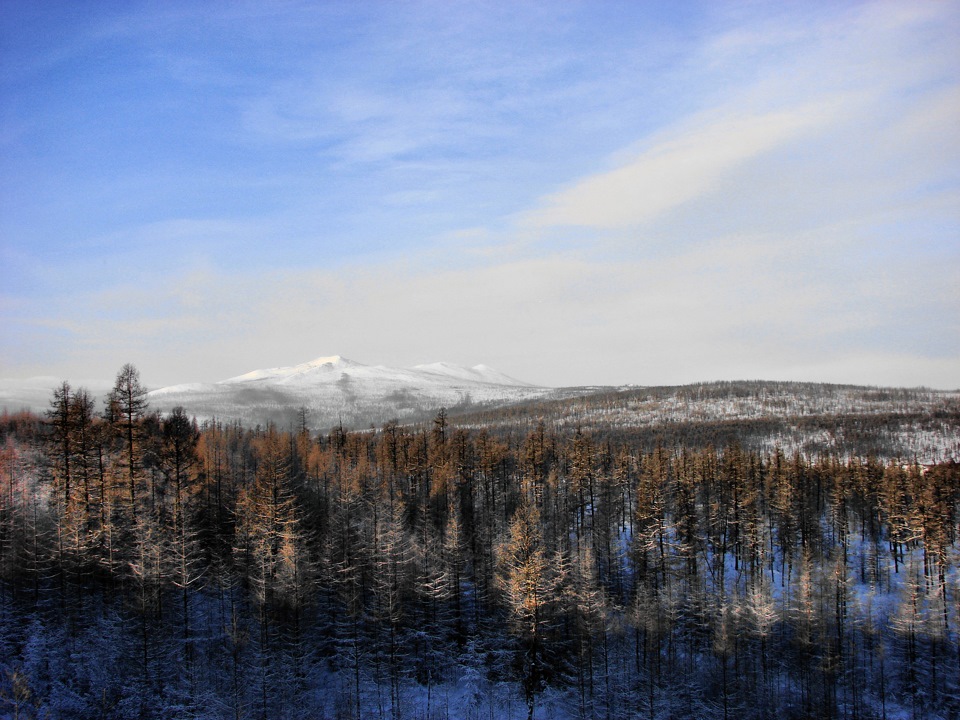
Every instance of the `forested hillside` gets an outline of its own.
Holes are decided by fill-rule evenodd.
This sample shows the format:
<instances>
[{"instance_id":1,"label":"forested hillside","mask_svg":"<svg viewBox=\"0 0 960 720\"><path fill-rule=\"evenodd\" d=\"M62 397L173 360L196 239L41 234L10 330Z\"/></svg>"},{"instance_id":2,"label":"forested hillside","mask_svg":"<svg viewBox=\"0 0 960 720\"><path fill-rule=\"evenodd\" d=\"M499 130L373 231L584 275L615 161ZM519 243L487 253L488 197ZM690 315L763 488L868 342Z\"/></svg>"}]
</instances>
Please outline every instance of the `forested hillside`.
<instances>
[{"instance_id":1,"label":"forested hillside","mask_svg":"<svg viewBox=\"0 0 960 720\"><path fill-rule=\"evenodd\" d=\"M572 387L564 398L517 403L509 407L484 410L457 408L458 421L468 427L506 430L533 426L541 422L560 431L584 430L615 442L629 442L651 450L658 446L695 448L720 447L735 443L747 449L767 454L778 448L789 454L797 450L808 456L832 455L845 459L873 456L884 459L906 459L928 464L960 459L960 391L945 391L920 388L884 388L816 383L757 381L719 382L640 388L602 388L577 393Z\"/></svg>"},{"instance_id":2,"label":"forested hillside","mask_svg":"<svg viewBox=\"0 0 960 720\"><path fill-rule=\"evenodd\" d=\"M83 391L61 385L45 415L3 415L0 462L0 716L70 718L659 718L956 717L960 712L958 540L960 465L756 446L736 441L719 446L648 428L524 419L483 424L477 416L452 419L441 409L428 424L324 431L196 422L178 408L162 416L150 409L136 369L126 365L102 410Z\"/></svg>"}]
</instances>

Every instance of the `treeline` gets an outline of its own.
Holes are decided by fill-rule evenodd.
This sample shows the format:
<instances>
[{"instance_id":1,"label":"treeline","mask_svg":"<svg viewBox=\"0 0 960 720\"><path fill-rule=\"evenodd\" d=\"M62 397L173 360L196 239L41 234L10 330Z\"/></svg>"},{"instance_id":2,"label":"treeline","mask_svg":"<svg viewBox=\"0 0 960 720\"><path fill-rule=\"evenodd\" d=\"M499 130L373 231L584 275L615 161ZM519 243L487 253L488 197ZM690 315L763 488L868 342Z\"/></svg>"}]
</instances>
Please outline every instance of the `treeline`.
<instances>
[{"instance_id":1,"label":"treeline","mask_svg":"<svg viewBox=\"0 0 960 720\"><path fill-rule=\"evenodd\" d=\"M83 391L60 385L45 416L3 416L0 481L0 712L15 717L502 717L515 695L529 717L558 698L570 718L956 717L960 710L958 543L960 467L746 451L734 443L724 448L644 447L579 431L557 432L543 426L499 433L455 427L442 409L428 425L311 434L305 414L296 429L196 423L179 408L164 417L150 410L136 368L124 366L102 410Z\"/></svg>"}]
</instances>

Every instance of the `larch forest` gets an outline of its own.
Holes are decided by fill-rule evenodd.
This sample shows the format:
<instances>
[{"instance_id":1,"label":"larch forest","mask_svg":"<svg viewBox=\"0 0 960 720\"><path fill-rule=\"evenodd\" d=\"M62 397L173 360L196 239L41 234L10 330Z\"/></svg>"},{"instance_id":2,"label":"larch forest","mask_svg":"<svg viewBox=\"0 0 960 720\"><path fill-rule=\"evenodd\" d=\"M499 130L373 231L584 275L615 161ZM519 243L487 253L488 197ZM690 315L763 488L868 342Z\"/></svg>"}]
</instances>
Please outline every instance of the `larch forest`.
<instances>
[{"instance_id":1,"label":"larch forest","mask_svg":"<svg viewBox=\"0 0 960 720\"><path fill-rule=\"evenodd\" d=\"M127 365L103 404L65 382L54 391L46 414L4 413L0 432L0 718L392 718L883 718L960 717L958 542L960 467L955 462L751 449L734 440L722 446L538 423L463 426L439 407L432 421L313 432L304 421L286 428L194 420L181 408L162 414L150 408L136 368Z\"/></svg>"}]
</instances>

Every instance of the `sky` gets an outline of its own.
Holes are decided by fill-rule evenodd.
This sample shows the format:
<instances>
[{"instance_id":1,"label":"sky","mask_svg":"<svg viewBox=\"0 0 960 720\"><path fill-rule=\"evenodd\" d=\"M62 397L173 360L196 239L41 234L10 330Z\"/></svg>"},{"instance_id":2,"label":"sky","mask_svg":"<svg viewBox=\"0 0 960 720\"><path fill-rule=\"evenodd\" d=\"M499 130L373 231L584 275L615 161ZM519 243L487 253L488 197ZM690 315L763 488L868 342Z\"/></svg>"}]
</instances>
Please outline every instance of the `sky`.
<instances>
[{"instance_id":1,"label":"sky","mask_svg":"<svg viewBox=\"0 0 960 720\"><path fill-rule=\"evenodd\" d=\"M960 389L960 3L917 0L894 2L595 2L71 2L0 2L0 379L50 376L75 382L110 381L124 363L134 363L148 387L223 379L258 368L292 365L335 353L365 364L403 367L438 361L490 367L543 386L659 384L754 378Z\"/></svg>"}]
</instances>

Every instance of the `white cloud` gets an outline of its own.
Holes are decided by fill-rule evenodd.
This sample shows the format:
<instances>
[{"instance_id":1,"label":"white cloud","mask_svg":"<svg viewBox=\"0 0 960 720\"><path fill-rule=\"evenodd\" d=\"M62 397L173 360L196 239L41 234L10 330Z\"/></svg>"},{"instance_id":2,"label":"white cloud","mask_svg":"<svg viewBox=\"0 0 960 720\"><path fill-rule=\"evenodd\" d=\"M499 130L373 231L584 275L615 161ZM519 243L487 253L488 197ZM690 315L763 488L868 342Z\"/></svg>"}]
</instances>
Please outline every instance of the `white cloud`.
<instances>
[{"instance_id":1,"label":"white cloud","mask_svg":"<svg viewBox=\"0 0 960 720\"><path fill-rule=\"evenodd\" d=\"M546 198L543 208L528 215L524 222L537 227L572 225L604 229L626 228L644 223L714 189L724 175L754 157L828 121L836 113L830 105L821 103L788 111L752 116L712 117L712 113L678 130L669 138L659 142L626 165L585 178L569 188Z\"/></svg>"}]
</instances>

